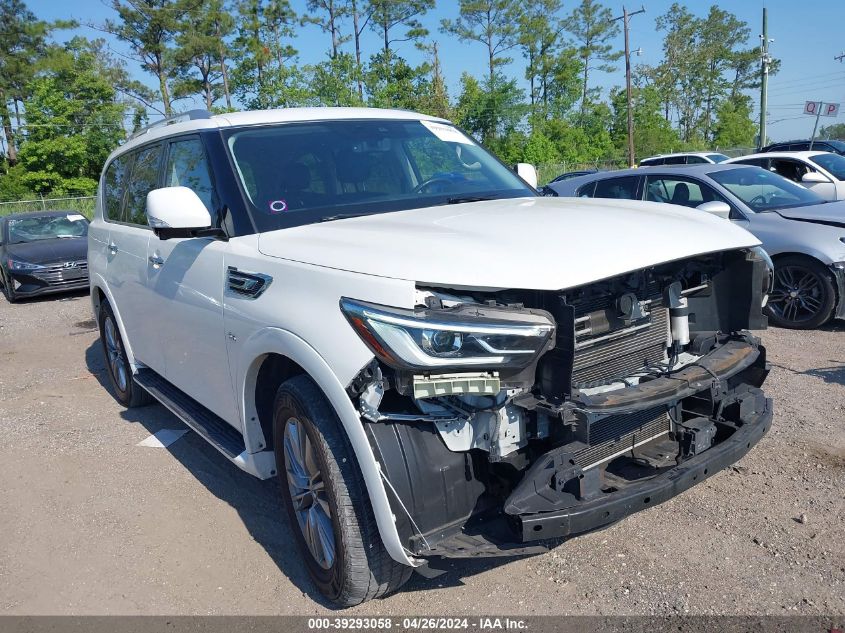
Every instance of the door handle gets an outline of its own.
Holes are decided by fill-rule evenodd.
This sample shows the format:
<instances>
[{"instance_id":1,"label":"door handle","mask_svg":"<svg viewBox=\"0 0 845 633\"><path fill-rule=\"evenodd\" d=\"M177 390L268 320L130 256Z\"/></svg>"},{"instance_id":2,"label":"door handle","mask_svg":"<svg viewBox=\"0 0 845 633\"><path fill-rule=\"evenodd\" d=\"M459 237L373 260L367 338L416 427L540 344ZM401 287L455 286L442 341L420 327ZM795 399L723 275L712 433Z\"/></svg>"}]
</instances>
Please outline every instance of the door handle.
<instances>
[{"instance_id":1,"label":"door handle","mask_svg":"<svg viewBox=\"0 0 845 633\"><path fill-rule=\"evenodd\" d=\"M114 243L112 242L108 244L108 249L111 255L116 255L118 251L118 246Z\"/></svg>"},{"instance_id":2,"label":"door handle","mask_svg":"<svg viewBox=\"0 0 845 633\"><path fill-rule=\"evenodd\" d=\"M161 267L164 263L165 260L161 257L157 255L150 255L148 258L149 262L156 268Z\"/></svg>"}]
</instances>

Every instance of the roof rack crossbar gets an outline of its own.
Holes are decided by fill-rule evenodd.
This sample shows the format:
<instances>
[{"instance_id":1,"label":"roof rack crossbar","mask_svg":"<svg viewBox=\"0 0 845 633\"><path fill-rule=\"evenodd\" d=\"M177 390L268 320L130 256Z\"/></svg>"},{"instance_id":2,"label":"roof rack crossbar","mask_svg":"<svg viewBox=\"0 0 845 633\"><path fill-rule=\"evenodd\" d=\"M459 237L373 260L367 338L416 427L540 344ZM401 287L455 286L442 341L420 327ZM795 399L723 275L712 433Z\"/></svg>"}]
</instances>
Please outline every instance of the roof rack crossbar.
<instances>
[{"instance_id":1,"label":"roof rack crossbar","mask_svg":"<svg viewBox=\"0 0 845 633\"><path fill-rule=\"evenodd\" d=\"M212 113L207 110L201 109L194 109L165 118L141 128L130 135L129 140L133 139L148 133L152 130L178 123L193 120L204 119L208 119L212 117Z\"/></svg>"}]
</instances>

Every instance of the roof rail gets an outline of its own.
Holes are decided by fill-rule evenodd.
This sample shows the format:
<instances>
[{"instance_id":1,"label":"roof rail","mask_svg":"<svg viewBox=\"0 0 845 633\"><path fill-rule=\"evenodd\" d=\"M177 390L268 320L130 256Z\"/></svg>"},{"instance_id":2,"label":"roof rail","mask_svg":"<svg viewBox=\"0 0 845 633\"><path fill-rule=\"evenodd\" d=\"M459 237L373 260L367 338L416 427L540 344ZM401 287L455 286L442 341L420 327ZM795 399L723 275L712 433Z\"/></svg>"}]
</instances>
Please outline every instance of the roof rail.
<instances>
[{"instance_id":1,"label":"roof rail","mask_svg":"<svg viewBox=\"0 0 845 633\"><path fill-rule=\"evenodd\" d=\"M148 133L153 130L161 127L165 127L173 124L193 120L204 119L208 119L212 117L212 113L207 110L201 109L194 109L168 117L141 128L128 136L128 141Z\"/></svg>"}]
</instances>

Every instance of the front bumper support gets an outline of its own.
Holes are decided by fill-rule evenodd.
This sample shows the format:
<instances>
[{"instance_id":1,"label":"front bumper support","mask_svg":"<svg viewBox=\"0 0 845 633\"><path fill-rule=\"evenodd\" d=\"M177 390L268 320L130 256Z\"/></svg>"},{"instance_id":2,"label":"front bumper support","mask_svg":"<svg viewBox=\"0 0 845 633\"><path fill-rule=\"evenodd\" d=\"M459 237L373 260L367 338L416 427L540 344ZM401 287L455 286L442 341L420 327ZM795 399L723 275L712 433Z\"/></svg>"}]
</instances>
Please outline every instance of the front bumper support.
<instances>
[{"instance_id":1,"label":"front bumper support","mask_svg":"<svg viewBox=\"0 0 845 633\"><path fill-rule=\"evenodd\" d=\"M764 407L746 420L729 437L700 454L685 460L679 465L646 481L632 484L619 491L603 494L598 498L583 501L564 509L515 516L523 542L549 538L566 537L593 531L609 525L631 514L659 504L670 499L737 461L756 445L771 426L772 416L772 401L766 397Z\"/></svg>"}]
</instances>

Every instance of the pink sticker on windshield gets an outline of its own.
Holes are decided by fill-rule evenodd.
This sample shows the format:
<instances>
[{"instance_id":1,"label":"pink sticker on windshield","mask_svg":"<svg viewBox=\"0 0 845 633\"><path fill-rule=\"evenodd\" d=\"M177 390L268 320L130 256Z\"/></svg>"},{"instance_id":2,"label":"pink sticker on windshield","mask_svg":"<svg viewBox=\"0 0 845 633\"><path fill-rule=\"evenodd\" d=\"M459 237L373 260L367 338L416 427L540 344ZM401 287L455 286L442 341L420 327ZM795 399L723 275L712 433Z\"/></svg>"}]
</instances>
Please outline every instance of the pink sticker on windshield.
<instances>
[{"instance_id":1,"label":"pink sticker on windshield","mask_svg":"<svg viewBox=\"0 0 845 633\"><path fill-rule=\"evenodd\" d=\"M282 213L288 210L288 206L285 200L275 200L269 202L270 213Z\"/></svg>"}]
</instances>

